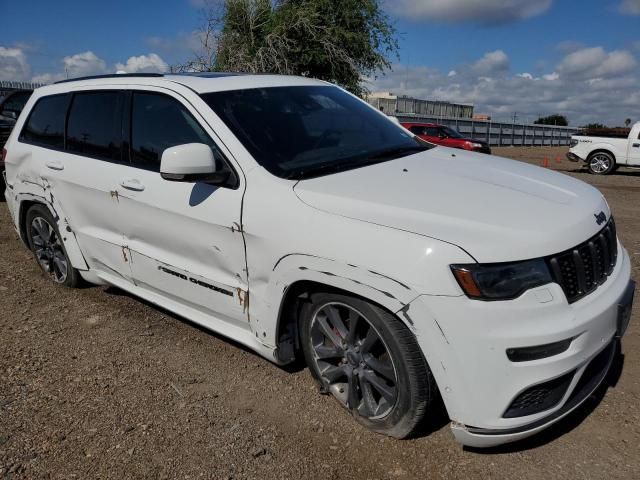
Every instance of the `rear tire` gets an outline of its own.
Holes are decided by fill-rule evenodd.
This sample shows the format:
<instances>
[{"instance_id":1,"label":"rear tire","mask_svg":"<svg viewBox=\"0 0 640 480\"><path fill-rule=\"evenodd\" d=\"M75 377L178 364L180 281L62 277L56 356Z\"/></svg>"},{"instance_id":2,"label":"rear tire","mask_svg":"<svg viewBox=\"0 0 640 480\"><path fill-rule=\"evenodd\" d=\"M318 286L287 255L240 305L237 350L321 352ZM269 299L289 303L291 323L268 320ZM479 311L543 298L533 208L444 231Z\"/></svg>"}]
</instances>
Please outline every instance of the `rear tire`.
<instances>
[{"instance_id":1,"label":"rear tire","mask_svg":"<svg viewBox=\"0 0 640 480\"><path fill-rule=\"evenodd\" d=\"M301 343L307 364L323 393L331 393L343 407L350 411L357 421L372 431L397 438L405 438L415 431L438 396L435 381L415 337L401 321L383 309L358 298L335 293L313 293L301 313Z\"/></svg>"},{"instance_id":2,"label":"rear tire","mask_svg":"<svg viewBox=\"0 0 640 480\"><path fill-rule=\"evenodd\" d=\"M615 170L616 166L615 158L610 153L606 152L597 152L591 155L590 155L587 161L587 167L590 173L596 175L607 175L611 173Z\"/></svg>"},{"instance_id":3,"label":"rear tire","mask_svg":"<svg viewBox=\"0 0 640 480\"><path fill-rule=\"evenodd\" d=\"M47 208L41 205L34 205L26 212L25 229L29 246L38 264L44 273L54 282L72 288L78 286L80 282L80 274L72 265L65 249L55 220Z\"/></svg>"}]
</instances>

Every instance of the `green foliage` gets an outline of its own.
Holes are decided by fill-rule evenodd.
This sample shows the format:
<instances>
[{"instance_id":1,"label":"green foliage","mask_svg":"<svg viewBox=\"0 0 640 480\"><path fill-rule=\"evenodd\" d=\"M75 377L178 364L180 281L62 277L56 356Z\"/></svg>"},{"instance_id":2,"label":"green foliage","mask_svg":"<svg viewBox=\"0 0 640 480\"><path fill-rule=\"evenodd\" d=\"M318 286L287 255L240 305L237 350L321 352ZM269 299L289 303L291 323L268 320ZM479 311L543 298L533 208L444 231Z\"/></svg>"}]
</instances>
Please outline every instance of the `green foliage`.
<instances>
[{"instance_id":1,"label":"green foliage","mask_svg":"<svg viewBox=\"0 0 640 480\"><path fill-rule=\"evenodd\" d=\"M209 10L204 38L209 38L205 33L218 32L214 55L199 55L196 60L188 63L186 69L289 74L308 76L336 83L359 96L367 92L362 79L374 76L390 67L390 57L397 55L398 46L395 29L381 7L380 0L225 0L221 13Z\"/></svg>"},{"instance_id":2,"label":"green foliage","mask_svg":"<svg viewBox=\"0 0 640 480\"><path fill-rule=\"evenodd\" d=\"M604 129L609 128L605 125L600 123L591 123L587 124L580 128L587 129Z\"/></svg>"},{"instance_id":3,"label":"green foliage","mask_svg":"<svg viewBox=\"0 0 640 480\"><path fill-rule=\"evenodd\" d=\"M551 125L564 126L568 126L568 120L565 115L555 114L544 117L538 118L533 124Z\"/></svg>"}]
</instances>

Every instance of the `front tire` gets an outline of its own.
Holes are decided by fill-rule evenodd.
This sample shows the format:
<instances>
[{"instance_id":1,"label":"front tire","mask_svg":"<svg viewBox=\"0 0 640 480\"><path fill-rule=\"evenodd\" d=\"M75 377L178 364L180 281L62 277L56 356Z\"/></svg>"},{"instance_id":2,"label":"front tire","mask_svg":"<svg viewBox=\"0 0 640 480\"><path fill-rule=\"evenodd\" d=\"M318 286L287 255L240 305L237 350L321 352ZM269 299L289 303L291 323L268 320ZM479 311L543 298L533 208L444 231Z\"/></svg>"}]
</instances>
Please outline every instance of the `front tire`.
<instances>
[{"instance_id":1,"label":"front tire","mask_svg":"<svg viewBox=\"0 0 640 480\"><path fill-rule=\"evenodd\" d=\"M25 228L29 246L38 264L44 273L54 282L72 288L78 286L80 279L79 273L71 264L55 221L48 209L40 205L36 205L27 210Z\"/></svg>"},{"instance_id":2,"label":"front tire","mask_svg":"<svg viewBox=\"0 0 640 480\"><path fill-rule=\"evenodd\" d=\"M607 152L596 152L590 156L587 162L587 166L590 173L596 175L607 175L611 173L615 170L616 166L615 158Z\"/></svg>"},{"instance_id":3,"label":"front tire","mask_svg":"<svg viewBox=\"0 0 640 480\"><path fill-rule=\"evenodd\" d=\"M350 411L359 423L373 431L397 438L405 438L414 432L437 397L437 386L415 337L399 319L382 309L358 298L335 293L313 293L301 313L301 341L307 365L323 392L332 394L342 406Z\"/></svg>"}]
</instances>

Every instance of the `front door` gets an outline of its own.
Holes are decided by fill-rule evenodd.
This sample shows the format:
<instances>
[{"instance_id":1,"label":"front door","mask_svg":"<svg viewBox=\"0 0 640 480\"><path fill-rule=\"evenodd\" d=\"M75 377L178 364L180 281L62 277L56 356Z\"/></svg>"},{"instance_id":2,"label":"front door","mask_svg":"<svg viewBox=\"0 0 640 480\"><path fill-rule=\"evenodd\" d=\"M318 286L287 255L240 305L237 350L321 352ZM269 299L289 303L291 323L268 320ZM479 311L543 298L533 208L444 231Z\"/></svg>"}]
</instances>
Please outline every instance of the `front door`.
<instances>
[{"instance_id":1,"label":"front door","mask_svg":"<svg viewBox=\"0 0 640 480\"><path fill-rule=\"evenodd\" d=\"M241 230L241 210L244 184L232 187L218 187L203 183L172 182L164 180L159 173L161 156L165 148L188 143L205 143L210 145L222 169L228 162L198 119L200 114L189 109L176 97L164 93L135 91L131 94L130 138L131 166L119 181L118 192L126 244L131 256L131 265L134 281L138 286L214 316L218 319L248 327L246 297L248 286L243 234Z\"/></svg>"}]
</instances>

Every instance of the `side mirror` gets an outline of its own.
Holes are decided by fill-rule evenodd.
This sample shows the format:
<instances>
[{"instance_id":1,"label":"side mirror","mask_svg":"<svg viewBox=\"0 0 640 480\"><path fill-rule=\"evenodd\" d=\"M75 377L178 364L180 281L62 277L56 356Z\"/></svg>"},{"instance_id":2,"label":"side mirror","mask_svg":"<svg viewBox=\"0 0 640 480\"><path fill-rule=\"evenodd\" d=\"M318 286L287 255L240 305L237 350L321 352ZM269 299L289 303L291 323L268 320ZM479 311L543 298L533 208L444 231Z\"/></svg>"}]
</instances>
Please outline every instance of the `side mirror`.
<instances>
[{"instance_id":1,"label":"side mirror","mask_svg":"<svg viewBox=\"0 0 640 480\"><path fill-rule=\"evenodd\" d=\"M437 136L441 139L443 139L447 138L447 135L443 133L441 133Z\"/></svg>"},{"instance_id":2,"label":"side mirror","mask_svg":"<svg viewBox=\"0 0 640 480\"><path fill-rule=\"evenodd\" d=\"M17 119L17 115L15 111L11 110L5 110L1 112L1 115L6 117L11 118L15 120Z\"/></svg>"},{"instance_id":3,"label":"side mirror","mask_svg":"<svg viewBox=\"0 0 640 480\"><path fill-rule=\"evenodd\" d=\"M170 181L185 182L200 182L223 183L229 178L229 171L221 172L217 171L216 166L216 161L212 150L208 145L199 143L191 143L170 147L164 151L161 158L160 172L163 179Z\"/></svg>"}]
</instances>

